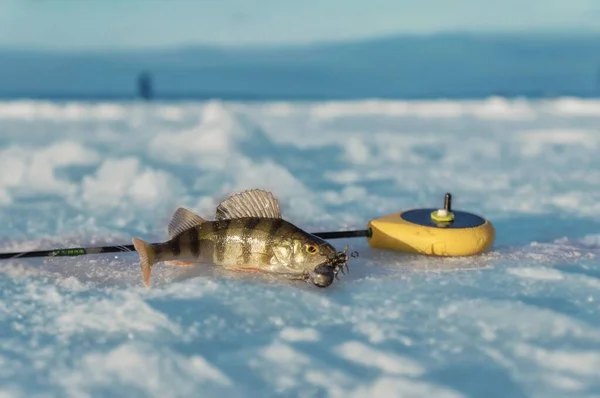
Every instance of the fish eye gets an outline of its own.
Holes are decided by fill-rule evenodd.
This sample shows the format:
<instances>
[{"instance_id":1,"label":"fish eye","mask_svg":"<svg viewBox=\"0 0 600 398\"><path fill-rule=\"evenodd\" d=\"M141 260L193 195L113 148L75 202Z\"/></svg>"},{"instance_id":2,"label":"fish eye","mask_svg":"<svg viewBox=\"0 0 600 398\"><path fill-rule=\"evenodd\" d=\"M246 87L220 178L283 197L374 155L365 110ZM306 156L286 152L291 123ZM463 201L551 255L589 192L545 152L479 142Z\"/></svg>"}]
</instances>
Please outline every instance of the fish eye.
<instances>
[{"instance_id":1,"label":"fish eye","mask_svg":"<svg viewBox=\"0 0 600 398\"><path fill-rule=\"evenodd\" d=\"M313 245L309 244L305 246L305 250L309 253L311 254L315 254L317 252L317 248Z\"/></svg>"}]
</instances>

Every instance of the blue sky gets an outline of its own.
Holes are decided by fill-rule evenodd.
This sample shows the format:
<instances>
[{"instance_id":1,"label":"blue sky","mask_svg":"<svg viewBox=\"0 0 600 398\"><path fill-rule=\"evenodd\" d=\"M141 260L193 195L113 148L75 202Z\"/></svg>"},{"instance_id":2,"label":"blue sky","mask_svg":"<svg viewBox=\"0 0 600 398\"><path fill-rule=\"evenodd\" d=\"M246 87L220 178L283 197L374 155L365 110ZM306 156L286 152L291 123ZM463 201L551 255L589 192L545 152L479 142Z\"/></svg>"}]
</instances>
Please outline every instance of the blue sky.
<instances>
[{"instance_id":1,"label":"blue sky","mask_svg":"<svg viewBox=\"0 0 600 398\"><path fill-rule=\"evenodd\" d=\"M428 33L445 31L555 31L593 30L600 32L600 1L595 0L372 0L104 0L0 0L0 46L15 48L62 49L92 49L165 47L186 44L274 44L342 40L399 33Z\"/></svg>"}]
</instances>

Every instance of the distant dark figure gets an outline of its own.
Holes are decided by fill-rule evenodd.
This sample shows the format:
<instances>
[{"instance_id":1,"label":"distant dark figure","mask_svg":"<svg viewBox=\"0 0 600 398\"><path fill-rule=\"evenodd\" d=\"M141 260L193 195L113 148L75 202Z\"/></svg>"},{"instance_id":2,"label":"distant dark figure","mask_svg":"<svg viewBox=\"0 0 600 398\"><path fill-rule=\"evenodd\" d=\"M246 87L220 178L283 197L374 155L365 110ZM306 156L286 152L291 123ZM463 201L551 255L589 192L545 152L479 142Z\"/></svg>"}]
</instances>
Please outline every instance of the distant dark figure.
<instances>
[{"instance_id":1,"label":"distant dark figure","mask_svg":"<svg viewBox=\"0 0 600 398\"><path fill-rule=\"evenodd\" d=\"M138 95L142 98L149 101L152 97L152 78L150 74L146 72L142 72L138 77Z\"/></svg>"}]
</instances>

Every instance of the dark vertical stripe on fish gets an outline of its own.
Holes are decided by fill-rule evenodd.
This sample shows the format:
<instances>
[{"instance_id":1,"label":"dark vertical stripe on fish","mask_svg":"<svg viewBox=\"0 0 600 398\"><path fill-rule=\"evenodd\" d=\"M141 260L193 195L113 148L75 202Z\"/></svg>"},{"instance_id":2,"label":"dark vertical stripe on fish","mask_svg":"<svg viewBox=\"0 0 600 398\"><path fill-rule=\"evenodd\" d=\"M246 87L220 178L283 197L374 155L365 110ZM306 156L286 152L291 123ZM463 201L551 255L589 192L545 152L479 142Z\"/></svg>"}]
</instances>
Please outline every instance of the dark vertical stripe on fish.
<instances>
[{"instance_id":1,"label":"dark vertical stripe on fish","mask_svg":"<svg viewBox=\"0 0 600 398\"><path fill-rule=\"evenodd\" d=\"M250 261L252 248L252 243L250 239L253 232L258 225L261 221L261 218L256 217L248 219L244 224L244 227L242 233L242 251L243 263L246 264Z\"/></svg>"},{"instance_id":2,"label":"dark vertical stripe on fish","mask_svg":"<svg viewBox=\"0 0 600 398\"><path fill-rule=\"evenodd\" d=\"M199 234L200 226L197 226L197 227L190 229L188 233L189 233L189 237L190 249L191 255L196 258L199 257L200 253L200 247Z\"/></svg>"},{"instance_id":3,"label":"dark vertical stripe on fish","mask_svg":"<svg viewBox=\"0 0 600 398\"><path fill-rule=\"evenodd\" d=\"M273 220L268 231L266 250L269 255L273 255L273 249L275 242L275 237L277 236L277 232L282 228L284 224L284 220L280 218Z\"/></svg>"},{"instance_id":4,"label":"dark vertical stripe on fish","mask_svg":"<svg viewBox=\"0 0 600 398\"><path fill-rule=\"evenodd\" d=\"M154 254L156 259L160 259L162 254L164 253L164 248L163 250L164 244L160 243L162 244L151 244L152 249L154 250Z\"/></svg>"},{"instance_id":5,"label":"dark vertical stripe on fish","mask_svg":"<svg viewBox=\"0 0 600 398\"><path fill-rule=\"evenodd\" d=\"M176 236L171 240L170 245L171 252L174 257L178 257L180 255L181 251L181 239L182 235L181 234Z\"/></svg>"},{"instance_id":6,"label":"dark vertical stripe on fish","mask_svg":"<svg viewBox=\"0 0 600 398\"><path fill-rule=\"evenodd\" d=\"M215 250L216 258L218 262L223 262L225 255L225 251L226 247L225 243L227 230L232 220L230 219L223 219L225 220L213 221L212 227L214 235L215 243Z\"/></svg>"}]
</instances>

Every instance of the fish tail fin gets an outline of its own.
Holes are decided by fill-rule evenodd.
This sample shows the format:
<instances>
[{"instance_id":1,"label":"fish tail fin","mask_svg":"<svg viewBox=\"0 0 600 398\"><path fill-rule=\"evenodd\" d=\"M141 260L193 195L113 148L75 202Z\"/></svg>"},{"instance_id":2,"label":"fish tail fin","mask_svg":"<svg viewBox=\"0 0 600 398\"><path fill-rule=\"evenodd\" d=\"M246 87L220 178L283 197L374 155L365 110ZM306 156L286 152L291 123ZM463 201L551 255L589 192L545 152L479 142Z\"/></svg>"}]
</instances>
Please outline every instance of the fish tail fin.
<instances>
[{"instance_id":1,"label":"fish tail fin","mask_svg":"<svg viewBox=\"0 0 600 398\"><path fill-rule=\"evenodd\" d=\"M140 266L142 274L142 279L147 288L150 284L150 280L151 270L152 266L156 263L156 254L154 248L149 244L143 240L138 238L133 238L133 244L140 257Z\"/></svg>"}]
</instances>

